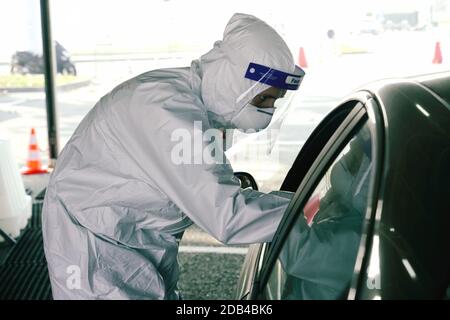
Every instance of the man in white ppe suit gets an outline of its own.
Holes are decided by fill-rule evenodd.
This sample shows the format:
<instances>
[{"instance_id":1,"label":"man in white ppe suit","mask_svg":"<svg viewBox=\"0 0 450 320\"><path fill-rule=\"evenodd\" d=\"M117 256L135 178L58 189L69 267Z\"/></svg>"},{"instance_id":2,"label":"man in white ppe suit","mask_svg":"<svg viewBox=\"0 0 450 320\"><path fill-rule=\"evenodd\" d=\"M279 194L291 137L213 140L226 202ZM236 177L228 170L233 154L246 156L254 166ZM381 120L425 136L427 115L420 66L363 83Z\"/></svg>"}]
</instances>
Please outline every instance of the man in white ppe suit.
<instances>
[{"instance_id":1,"label":"man in white ppe suit","mask_svg":"<svg viewBox=\"0 0 450 320\"><path fill-rule=\"evenodd\" d=\"M147 72L121 84L101 99L83 120L61 153L49 183L43 209L43 225L44 245L54 299L177 299L178 265L177 261L178 245L175 236L194 223L225 244L245 244L270 241L290 200L280 196L241 188L229 163L175 163L171 157L175 142L171 141L171 134L176 130L182 129L195 134L195 122L200 122L203 130L218 128L263 129L270 121L274 101L287 90L297 90L305 72L295 66L290 50L278 34L264 22L250 15L235 14L227 24L222 41L216 41L214 48L186 68L161 69Z\"/></svg>"}]
</instances>

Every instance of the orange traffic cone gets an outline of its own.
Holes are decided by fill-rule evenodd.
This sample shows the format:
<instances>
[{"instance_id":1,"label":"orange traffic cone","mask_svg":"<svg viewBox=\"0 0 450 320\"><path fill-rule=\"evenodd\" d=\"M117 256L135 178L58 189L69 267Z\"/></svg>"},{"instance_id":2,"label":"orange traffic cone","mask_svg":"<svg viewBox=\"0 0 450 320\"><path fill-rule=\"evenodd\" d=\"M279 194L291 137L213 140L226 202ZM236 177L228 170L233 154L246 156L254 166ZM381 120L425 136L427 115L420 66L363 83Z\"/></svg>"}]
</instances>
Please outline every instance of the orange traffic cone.
<instances>
[{"instance_id":1,"label":"orange traffic cone","mask_svg":"<svg viewBox=\"0 0 450 320\"><path fill-rule=\"evenodd\" d=\"M442 54L440 44L440 42L436 42L434 56L432 63L435 64L442 64L443 58L442 59Z\"/></svg>"},{"instance_id":2,"label":"orange traffic cone","mask_svg":"<svg viewBox=\"0 0 450 320\"><path fill-rule=\"evenodd\" d=\"M38 147L37 140L34 127L33 129L32 127L31 132L29 146L29 152L26 167L22 170L22 174L28 175L33 174L37 174L46 173L49 171L44 168L42 168L41 163L40 156L40 152Z\"/></svg>"},{"instance_id":3,"label":"orange traffic cone","mask_svg":"<svg viewBox=\"0 0 450 320\"><path fill-rule=\"evenodd\" d=\"M305 54L304 49L303 47L300 47L298 60L299 66L303 68L307 68L308 66Z\"/></svg>"}]
</instances>

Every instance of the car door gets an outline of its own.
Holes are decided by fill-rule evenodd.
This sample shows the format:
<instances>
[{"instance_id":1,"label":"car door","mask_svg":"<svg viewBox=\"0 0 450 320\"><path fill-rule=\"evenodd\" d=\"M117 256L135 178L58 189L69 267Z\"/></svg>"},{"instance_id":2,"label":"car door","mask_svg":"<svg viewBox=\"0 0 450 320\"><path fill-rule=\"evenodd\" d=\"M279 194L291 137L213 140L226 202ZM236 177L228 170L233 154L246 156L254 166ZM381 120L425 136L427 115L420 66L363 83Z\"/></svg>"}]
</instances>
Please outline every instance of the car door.
<instances>
[{"instance_id":1,"label":"car door","mask_svg":"<svg viewBox=\"0 0 450 320\"><path fill-rule=\"evenodd\" d=\"M369 93L361 92L349 98L324 119L304 145L282 185L281 189L297 192L285 214L272 243L251 246L242 270L238 290L238 298L275 299L333 299L346 297L351 280L358 281L353 275L356 263L361 268L366 251L360 240L369 234L372 212L369 208L375 192L375 174L378 170L382 140L381 120L377 115L376 104ZM340 264L340 268L332 267Z\"/></svg>"}]
</instances>

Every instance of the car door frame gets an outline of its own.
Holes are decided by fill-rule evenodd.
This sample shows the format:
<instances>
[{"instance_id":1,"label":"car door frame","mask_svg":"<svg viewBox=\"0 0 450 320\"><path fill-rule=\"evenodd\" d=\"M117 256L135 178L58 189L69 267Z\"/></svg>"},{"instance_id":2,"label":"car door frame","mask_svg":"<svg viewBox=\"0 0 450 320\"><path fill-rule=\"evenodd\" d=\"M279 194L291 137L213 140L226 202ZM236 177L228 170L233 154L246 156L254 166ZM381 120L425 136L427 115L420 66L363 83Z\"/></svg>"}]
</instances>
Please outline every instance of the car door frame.
<instances>
[{"instance_id":1,"label":"car door frame","mask_svg":"<svg viewBox=\"0 0 450 320\"><path fill-rule=\"evenodd\" d=\"M360 91L353 94L343 101L340 106L350 103L354 103L353 109L347 115L334 133L324 144L303 177L293 199L289 205L271 244L261 244L257 268L249 294L250 299L258 299L262 290L267 282L280 250L293 222L296 218L298 209L306 203L318 182L322 177L325 171L345 145L353 136L356 130L359 130L362 123L367 123L371 132L374 169L372 173L372 182L369 193L368 204L360 243L348 298L354 299L358 288L362 282L362 276L367 267L370 253L374 222L374 215L376 208L376 202L379 191L379 181L382 170L384 143L384 126L381 110L373 95L367 91Z\"/></svg>"},{"instance_id":2,"label":"car door frame","mask_svg":"<svg viewBox=\"0 0 450 320\"><path fill-rule=\"evenodd\" d=\"M352 112L356 106L360 101L351 98L344 100L335 108L325 116L313 131L300 150L290 170L288 171L280 189L286 191L291 191L295 192L308 171L320 153L324 146L339 129L346 119L352 116ZM260 243L251 245L245 259L236 291L236 299L250 299L261 270L263 261L271 243ZM295 179L291 178L295 175Z\"/></svg>"}]
</instances>

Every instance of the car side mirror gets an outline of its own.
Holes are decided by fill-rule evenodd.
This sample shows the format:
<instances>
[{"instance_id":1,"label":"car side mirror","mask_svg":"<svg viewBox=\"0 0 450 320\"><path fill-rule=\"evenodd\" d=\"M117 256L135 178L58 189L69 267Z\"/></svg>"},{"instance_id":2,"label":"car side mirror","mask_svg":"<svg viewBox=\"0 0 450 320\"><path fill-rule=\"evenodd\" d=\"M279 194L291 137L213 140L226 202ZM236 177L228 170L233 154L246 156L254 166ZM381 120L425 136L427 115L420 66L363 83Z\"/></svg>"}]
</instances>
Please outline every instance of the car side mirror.
<instances>
[{"instance_id":1,"label":"car side mirror","mask_svg":"<svg viewBox=\"0 0 450 320\"><path fill-rule=\"evenodd\" d=\"M254 190L258 190L258 187L256 181L251 174L250 174L246 172L235 172L234 175L236 177L240 180L241 188L243 188L244 189L249 187L253 189Z\"/></svg>"}]
</instances>

